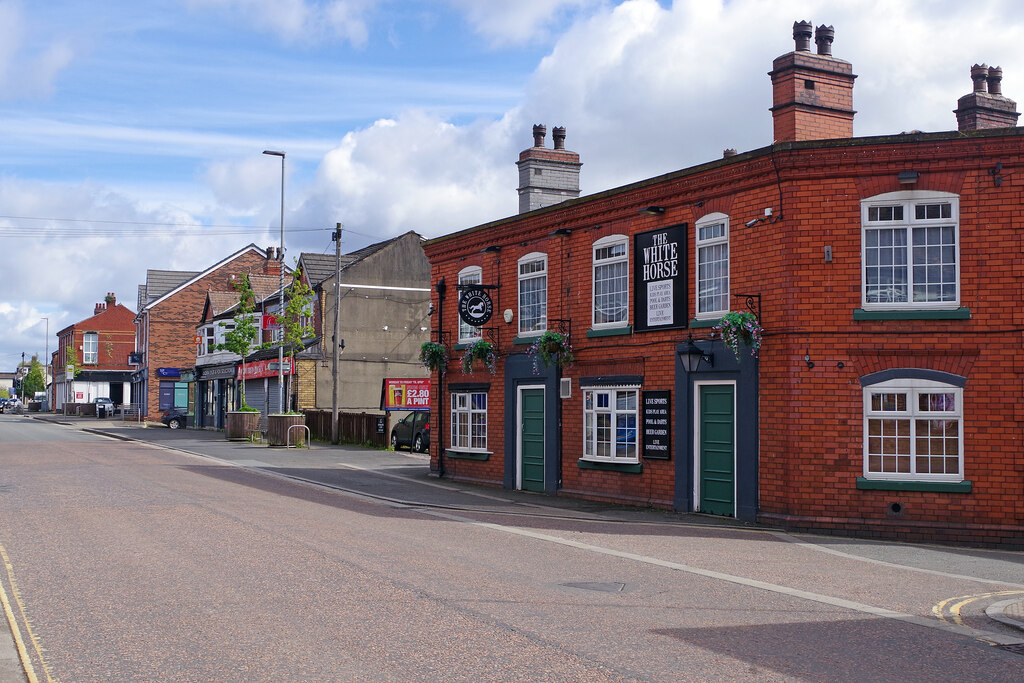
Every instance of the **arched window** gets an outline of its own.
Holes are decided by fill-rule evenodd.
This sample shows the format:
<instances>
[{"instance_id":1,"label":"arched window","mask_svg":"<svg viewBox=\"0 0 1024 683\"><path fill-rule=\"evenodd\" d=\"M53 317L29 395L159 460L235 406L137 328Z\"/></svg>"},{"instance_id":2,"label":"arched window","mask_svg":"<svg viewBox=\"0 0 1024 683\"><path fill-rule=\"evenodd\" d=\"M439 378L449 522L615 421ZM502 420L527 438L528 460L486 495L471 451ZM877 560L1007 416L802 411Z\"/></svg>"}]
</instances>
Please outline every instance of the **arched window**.
<instances>
[{"instance_id":1,"label":"arched window","mask_svg":"<svg viewBox=\"0 0 1024 683\"><path fill-rule=\"evenodd\" d=\"M547 329L547 254L533 252L518 260L518 294L519 316L519 333L525 335L539 334Z\"/></svg>"},{"instance_id":2,"label":"arched window","mask_svg":"<svg viewBox=\"0 0 1024 683\"><path fill-rule=\"evenodd\" d=\"M960 300L959 277L958 196L950 193L926 191L901 191L875 196L862 201L862 303L865 310L903 309L950 309L958 307Z\"/></svg>"},{"instance_id":3,"label":"arched window","mask_svg":"<svg viewBox=\"0 0 1024 683\"><path fill-rule=\"evenodd\" d=\"M482 269L478 266L469 266L460 271L458 275L458 284L463 285L469 285L474 284L478 285L482 283ZM481 338L481 328L470 325L464 321L460 317L459 322L459 342L466 343L470 343Z\"/></svg>"},{"instance_id":4,"label":"arched window","mask_svg":"<svg viewBox=\"0 0 1024 683\"><path fill-rule=\"evenodd\" d=\"M721 213L713 213L705 216L696 223L696 318L716 318L728 312L730 300L729 293L729 217Z\"/></svg>"},{"instance_id":5,"label":"arched window","mask_svg":"<svg viewBox=\"0 0 1024 683\"><path fill-rule=\"evenodd\" d=\"M597 240L593 245L593 300L592 323L594 328L609 327L619 327L628 323L628 258L627 239L625 235L610 235Z\"/></svg>"},{"instance_id":6,"label":"arched window","mask_svg":"<svg viewBox=\"0 0 1024 683\"><path fill-rule=\"evenodd\" d=\"M864 475L865 479L901 480L963 481L964 477L963 448L963 384L959 376L929 371L880 372L873 379L863 378L864 444Z\"/></svg>"}]
</instances>

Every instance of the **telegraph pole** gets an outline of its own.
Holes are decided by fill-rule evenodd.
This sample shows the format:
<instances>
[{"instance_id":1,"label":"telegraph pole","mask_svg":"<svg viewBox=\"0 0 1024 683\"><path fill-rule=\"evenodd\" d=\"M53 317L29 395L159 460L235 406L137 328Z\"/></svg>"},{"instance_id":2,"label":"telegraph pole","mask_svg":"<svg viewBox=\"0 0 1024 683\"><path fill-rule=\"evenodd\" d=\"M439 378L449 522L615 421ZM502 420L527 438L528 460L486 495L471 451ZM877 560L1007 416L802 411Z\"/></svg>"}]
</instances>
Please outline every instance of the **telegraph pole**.
<instances>
[{"instance_id":1,"label":"telegraph pole","mask_svg":"<svg viewBox=\"0 0 1024 683\"><path fill-rule=\"evenodd\" d=\"M331 436L332 443L336 445L339 441L338 426L338 374L340 334L340 281L341 259L342 224L338 222L332 237L336 245L336 265L334 289L334 327L332 341L332 416Z\"/></svg>"}]
</instances>

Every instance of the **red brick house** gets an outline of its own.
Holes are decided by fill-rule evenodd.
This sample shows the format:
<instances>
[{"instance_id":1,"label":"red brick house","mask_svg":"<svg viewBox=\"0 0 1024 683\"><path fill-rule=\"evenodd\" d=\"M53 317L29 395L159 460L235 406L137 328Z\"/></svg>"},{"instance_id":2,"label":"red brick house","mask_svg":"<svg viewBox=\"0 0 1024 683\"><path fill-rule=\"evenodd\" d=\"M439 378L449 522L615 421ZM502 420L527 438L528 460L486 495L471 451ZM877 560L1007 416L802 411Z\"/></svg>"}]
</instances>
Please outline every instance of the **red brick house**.
<instances>
[{"instance_id":1,"label":"red brick house","mask_svg":"<svg viewBox=\"0 0 1024 683\"><path fill-rule=\"evenodd\" d=\"M281 264L274 249L264 250L251 244L199 272L148 270L146 283L139 286L139 313L134 317L136 371L132 374L133 401L138 404L142 415L155 417L170 407L188 408L189 384L196 378L182 375L182 370L194 368L197 355L196 322L201 319L209 291L226 289L230 275L246 272L258 272L270 275L279 275Z\"/></svg>"},{"instance_id":2,"label":"red brick house","mask_svg":"<svg viewBox=\"0 0 1024 683\"><path fill-rule=\"evenodd\" d=\"M114 293L108 293L103 302L95 304L93 316L60 330L57 334L58 344L53 356L54 368L54 407L59 410L65 402L89 402L96 398L110 398L116 406L131 402L130 377L133 368L129 364L129 356L135 349L134 312L118 302ZM74 366L73 376L67 373L67 365Z\"/></svg>"},{"instance_id":3,"label":"red brick house","mask_svg":"<svg viewBox=\"0 0 1024 683\"><path fill-rule=\"evenodd\" d=\"M853 68L831 54L832 28L819 27L812 53L810 23L794 24L795 50L776 59L772 68L774 144L589 196L571 198L579 157L564 149L564 129L556 129L555 150L544 148L544 127L535 127L535 145L519 156L521 213L427 242L435 294L434 337L452 353L435 400L431 467L444 477L559 495L732 516L793 528L896 538L1024 546L1024 386L1020 342L1024 316L1019 304L1024 273L1018 225L1024 217L1024 130L1016 127L1016 104L1001 94L1001 69L975 65L972 91L957 102L958 131L853 138ZM752 311L765 333L757 358L743 344L735 355L715 327L729 311ZM548 329L568 335L575 363L537 365L528 350ZM458 360L477 339L493 342L498 356L494 375L480 367L463 374ZM493 317L460 317L460 300L471 295L478 310L493 310Z\"/></svg>"}]
</instances>

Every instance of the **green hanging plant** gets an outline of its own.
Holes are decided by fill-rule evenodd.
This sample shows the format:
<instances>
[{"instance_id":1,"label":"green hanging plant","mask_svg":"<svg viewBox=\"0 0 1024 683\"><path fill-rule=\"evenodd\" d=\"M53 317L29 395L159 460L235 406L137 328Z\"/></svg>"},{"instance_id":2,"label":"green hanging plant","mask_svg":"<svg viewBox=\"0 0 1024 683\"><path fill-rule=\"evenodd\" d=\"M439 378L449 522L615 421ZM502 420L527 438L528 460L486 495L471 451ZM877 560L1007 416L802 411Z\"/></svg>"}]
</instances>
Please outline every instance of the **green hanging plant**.
<instances>
[{"instance_id":1,"label":"green hanging plant","mask_svg":"<svg viewBox=\"0 0 1024 683\"><path fill-rule=\"evenodd\" d=\"M461 364L463 373L468 374L472 371L473 361L480 360L484 366L492 375L495 373L496 352L492 343L485 340L481 339L472 343L466 350L466 352L462 359Z\"/></svg>"},{"instance_id":2,"label":"green hanging plant","mask_svg":"<svg viewBox=\"0 0 1024 683\"><path fill-rule=\"evenodd\" d=\"M535 342L528 348L528 355L533 359L533 374L540 374L541 366L545 367L556 363L561 367L573 366L574 360L573 350L568 336L554 330L547 330L537 338Z\"/></svg>"},{"instance_id":3,"label":"green hanging plant","mask_svg":"<svg viewBox=\"0 0 1024 683\"><path fill-rule=\"evenodd\" d=\"M763 329L754 313L732 311L723 316L715 328L721 332L724 343L734 352L738 361L740 360L739 346L741 342L751 348L751 357L758 358L763 335Z\"/></svg>"},{"instance_id":4,"label":"green hanging plant","mask_svg":"<svg viewBox=\"0 0 1024 683\"><path fill-rule=\"evenodd\" d=\"M433 372L436 371L443 375L445 374L448 361L448 352L444 345L437 342L427 341L422 344L419 357L424 366Z\"/></svg>"}]
</instances>

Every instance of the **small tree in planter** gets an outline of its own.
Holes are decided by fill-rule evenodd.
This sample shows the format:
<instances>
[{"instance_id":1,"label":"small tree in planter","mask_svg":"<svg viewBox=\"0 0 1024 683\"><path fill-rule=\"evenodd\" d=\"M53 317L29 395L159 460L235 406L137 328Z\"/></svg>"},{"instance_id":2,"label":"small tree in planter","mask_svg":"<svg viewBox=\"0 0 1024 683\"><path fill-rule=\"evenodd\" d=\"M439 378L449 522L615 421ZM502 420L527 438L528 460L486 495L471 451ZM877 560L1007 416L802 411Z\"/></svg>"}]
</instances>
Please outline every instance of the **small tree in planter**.
<instances>
[{"instance_id":1,"label":"small tree in planter","mask_svg":"<svg viewBox=\"0 0 1024 683\"><path fill-rule=\"evenodd\" d=\"M753 313L732 311L723 316L715 328L721 332L724 343L734 352L738 362L740 360L739 343L743 343L750 347L752 357L758 357L763 335L763 330L757 318Z\"/></svg>"},{"instance_id":2,"label":"small tree in planter","mask_svg":"<svg viewBox=\"0 0 1024 683\"><path fill-rule=\"evenodd\" d=\"M224 334L224 342L217 345L217 350L226 350L241 356L242 378L240 389L241 405L238 410L246 412L259 412L247 404L245 396L245 359L252 350L259 335L259 331L254 314L256 306L255 297L248 274L244 274L236 279L233 285L240 297L236 313L233 319L234 328Z\"/></svg>"},{"instance_id":3,"label":"small tree in planter","mask_svg":"<svg viewBox=\"0 0 1024 683\"><path fill-rule=\"evenodd\" d=\"M535 342L528 348L528 355L532 358L534 374L540 374L541 368L555 363L561 367L568 367L573 365L574 361L573 349L567 335L551 330L547 330L539 336Z\"/></svg>"},{"instance_id":4,"label":"small tree in planter","mask_svg":"<svg viewBox=\"0 0 1024 683\"><path fill-rule=\"evenodd\" d=\"M496 353L493 344L485 340L481 339L472 343L466 350L465 354L462 359L461 364L463 373L468 374L472 372L474 362L479 359L488 371L493 375L495 374Z\"/></svg>"},{"instance_id":5,"label":"small tree in planter","mask_svg":"<svg viewBox=\"0 0 1024 683\"><path fill-rule=\"evenodd\" d=\"M248 275L244 274L236 279L233 286L239 294L239 301L233 321L235 327L224 334L224 342L217 344L217 350L227 350L241 357L242 378L240 386L241 405L234 411L227 412L225 428L225 438L230 439L244 439L259 428L259 411L247 404L245 396L245 359L253 348L258 337L259 331L254 313L256 307L255 298Z\"/></svg>"},{"instance_id":6,"label":"small tree in planter","mask_svg":"<svg viewBox=\"0 0 1024 683\"><path fill-rule=\"evenodd\" d=\"M427 341L422 344L419 357L424 366L431 371L444 375L446 371L448 360L448 354L445 346L437 342Z\"/></svg>"},{"instance_id":7,"label":"small tree in planter","mask_svg":"<svg viewBox=\"0 0 1024 683\"><path fill-rule=\"evenodd\" d=\"M295 271L292 283L285 290L285 305L283 314L279 319L283 334L283 343L286 354L292 356L292 364L297 364L295 357L297 350L301 349L304 341L315 336L315 330L311 324L312 314L313 291L304 280L301 268ZM290 387L287 404L291 406L291 395L294 387ZM293 376L296 368L293 367Z\"/></svg>"}]
</instances>

